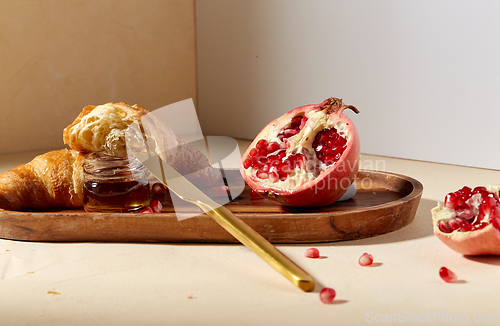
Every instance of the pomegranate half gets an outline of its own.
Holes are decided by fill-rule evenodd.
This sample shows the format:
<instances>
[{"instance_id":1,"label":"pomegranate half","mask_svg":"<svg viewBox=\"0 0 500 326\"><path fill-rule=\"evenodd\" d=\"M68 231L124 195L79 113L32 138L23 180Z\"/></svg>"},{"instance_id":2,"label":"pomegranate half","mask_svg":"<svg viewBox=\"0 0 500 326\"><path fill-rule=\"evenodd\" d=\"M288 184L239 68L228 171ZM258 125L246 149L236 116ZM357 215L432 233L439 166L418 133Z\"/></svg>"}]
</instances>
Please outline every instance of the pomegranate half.
<instances>
[{"instance_id":1,"label":"pomegranate half","mask_svg":"<svg viewBox=\"0 0 500 326\"><path fill-rule=\"evenodd\" d=\"M257 136L243 155L241 160L240 171L247 184L260 195L281 204L291 206L314 207L330 205L339 199L347 190L353 182L358 171L359 165L360 143L358 133L353 123L343 112L347 108L359 113L357 109L350 105L344 105L341 99L335 98L330 98L319 104L302 106L294 109L269 123Z\"/></svg>"},{"instance_id":2,"label":"pomegranate half","mask_svg":"<svg viewBox=\"0 0 500 326\"><path fill-rule=\"evenodd\" d=\"M437 237L450 248L459 253L466 255L500 255L500 205L499 194L500 186L490 186L486 187L480 186L473 189L466 186L461 189L447 194L443 203L439 203L436 207L431 210L432 215L434 232Z\"/></svg>"}]
</instances>

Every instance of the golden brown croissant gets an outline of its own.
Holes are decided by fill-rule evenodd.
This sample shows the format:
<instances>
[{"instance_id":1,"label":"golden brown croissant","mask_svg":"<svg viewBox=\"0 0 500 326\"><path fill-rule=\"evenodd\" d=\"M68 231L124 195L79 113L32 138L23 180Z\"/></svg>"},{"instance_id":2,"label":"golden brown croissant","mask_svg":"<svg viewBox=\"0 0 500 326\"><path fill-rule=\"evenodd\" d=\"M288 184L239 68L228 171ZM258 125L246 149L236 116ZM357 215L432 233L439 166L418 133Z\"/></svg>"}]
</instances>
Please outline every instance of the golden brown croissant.
<instances>
[{"instance_id":1,"label":"golden brown croissant","mask_svg":"<svg viewBox=\"0 0 500 326\"><path fill-rule=\"evenodd\" d=\"M59 207L70 208L83 206L83 175L82 166L84 159L84 155L76 151L64 149L62 150L52 151L36 157L30 162L0 174L0 208L5 209L12 210L35 209L53 207Z\"/></svg>"},{"instance_id":2,"label":"golden brown croissant","mask_svg":"<svg viewBox=\"0 0 500 326\"><path fill-rule=\"evenodd\" d=\"M136 105L131 106L122 102L118 103L107 103L102 105L85 107L73 123L64 129L63 141L72 149L83 152L95 152L104 151L112 155L123 157L127 156L126 139L126 131L131 126L144 126L149 133L148 142L155 144L152 149L164 160L182 174L186 176L199 187L210 187L218 184L222 181L220 172L210 166L208 158L195 148L175 135L169 125L158 118L147 110Z\"/></svg>"}]
</instances>

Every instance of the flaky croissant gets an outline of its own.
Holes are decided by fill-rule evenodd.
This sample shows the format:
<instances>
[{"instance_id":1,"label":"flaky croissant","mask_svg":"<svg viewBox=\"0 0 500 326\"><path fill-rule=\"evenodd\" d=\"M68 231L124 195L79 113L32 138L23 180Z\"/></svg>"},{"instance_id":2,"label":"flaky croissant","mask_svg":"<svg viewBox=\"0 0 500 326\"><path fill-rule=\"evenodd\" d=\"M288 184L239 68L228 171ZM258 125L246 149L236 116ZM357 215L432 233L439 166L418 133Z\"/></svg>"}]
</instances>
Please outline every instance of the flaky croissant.
<instances>
[{"instance_id":1,"label":"flaky croissant","mask_svg":"<svg viewBox=\"0 0 500 326\"><path fill-rule=\"evenodd\" d=\"M36 157L30 162L0 174L0 208L10 210L15 210L36 209L53 207L70 208L83 207L83 176L82 165L84 161L84 155L76 151L64 149L49 152Z\"/></svg>"},{"instance_id":2,"label":"flaky croissant","mask_svg":"<svg viewBox=\"0 0 500 326\"><path fill-rule=\"evenodd\" d=\"M151 150L155 151L160 157L195 184L200 187L210 187L221 183L221 175L219 171L210 166L209 159L197 149L176 136L168 124L145 109L136 105L130 106L124 103L107 103L102 105L85 107L73 123L64 129L63 140L71 149L84 152L96 152L103 151L115 156L124 157L128 155L126 145L126 135L128 127L135 126L137 130L144 126L148 135L148 143L153 144Z\"/></svg>"}]
</instances>

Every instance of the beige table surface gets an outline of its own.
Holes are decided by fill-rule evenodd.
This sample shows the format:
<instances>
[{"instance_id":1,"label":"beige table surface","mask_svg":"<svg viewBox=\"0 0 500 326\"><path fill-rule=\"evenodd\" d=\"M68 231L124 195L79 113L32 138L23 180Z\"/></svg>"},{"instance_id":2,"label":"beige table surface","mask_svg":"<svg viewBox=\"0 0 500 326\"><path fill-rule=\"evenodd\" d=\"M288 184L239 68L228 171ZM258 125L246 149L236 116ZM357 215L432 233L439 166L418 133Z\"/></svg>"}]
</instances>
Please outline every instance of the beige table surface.
<instances>
[{"instance_id":1,"label":"beige table surface","mask_svg":"<svg viewBox=\"0 0 500 326\"><path fill-rule=\"evenodd\" d=\"M361 168L382 170L411 176L424 184L424 193L414 221L404 229L385 235L357 241L304 245L280 245L276 246L312 275L317 280L317 290L310 294L299 290L249 250L241 245L195 244L44 243L0 240L0 325L357 325L383 323L383 317L404 323L426 322L430 324L445 322L459 323L500 324L500 257L465 257L450 250L433 235L429 210L450 191L458 189L464 185L500 184L500 171L479 169L367 155L362 155ZM36 152L0 156L0 172L29 161ZM338 292L335 304L325 305L320 302L318 293L324 287L332 287ZM449 285L440 279L438 270L445 265L456 273L460 281ZM363 252L371 253L378 264L374 267L360 267L356 261ZM324 259L313 260L302 257L306 248L317 247ZM240 149L246 146L248 142L240 142Z\"/></svg>"}]
</instances>

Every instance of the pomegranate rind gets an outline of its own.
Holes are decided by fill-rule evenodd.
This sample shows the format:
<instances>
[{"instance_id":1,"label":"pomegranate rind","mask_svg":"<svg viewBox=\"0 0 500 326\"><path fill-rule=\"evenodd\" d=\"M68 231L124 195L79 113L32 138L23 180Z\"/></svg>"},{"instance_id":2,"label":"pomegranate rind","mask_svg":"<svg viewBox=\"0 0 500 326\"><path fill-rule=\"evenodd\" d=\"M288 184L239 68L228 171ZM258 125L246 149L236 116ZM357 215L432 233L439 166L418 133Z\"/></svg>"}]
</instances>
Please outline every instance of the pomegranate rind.
<instances>
[{"instance_id":1,"label":"pomegranate rind","mask_svg":"<svg viewBox=\"0 0 500 326\"><path fill-rule=\"evenodd\" d=\"M353 123L342 111L349 106L343 105L326 117L329 124L334 124L341 123L345 129L349 138L345 149L338 161L325 169L317 178L292 189L287 189L275 186L271 184L264 184L253 174L248 171L251 169L245 169L243 163L248 156L251 149L256 147L257 142L262 139L270 139L289 124L291 119L296 116L302 114L307 116L309 112L318 110L328 104L333 99L328 99L319 104L302 106L294 109L280 117L272 121L259 133L243 155L240 166L240 171L247 184L255 191L264 197L280 204L288 206L311 207L318 207L330 205L337 201L349 188L354 181L359 169L360 146L359 135ZM311 144L315 135L311 135L309 141Z\"/></svg>"},{"instance_id":2,"label":"pomegranate rind","mask_svg":"<svg viewBox=\"0 0 500 326\"><path fill-rule=\"evenodd\" d=\"M484 228L476 230L463 232L464 231L454 231L450 233L445 233L440 230L438 226L439 221L450 217L450 210L446 208L440 203L436 207L431 210L434 234L446 245L454 251L464 255L500 255L500 231L491 224L486 225Z\"/></svg>"}]
</instances>

